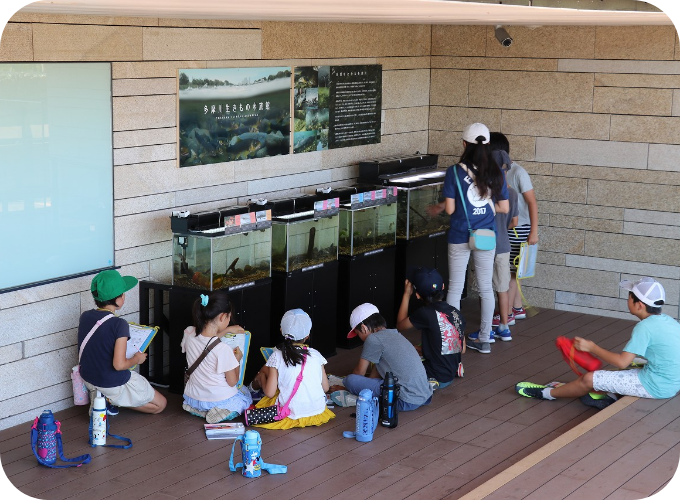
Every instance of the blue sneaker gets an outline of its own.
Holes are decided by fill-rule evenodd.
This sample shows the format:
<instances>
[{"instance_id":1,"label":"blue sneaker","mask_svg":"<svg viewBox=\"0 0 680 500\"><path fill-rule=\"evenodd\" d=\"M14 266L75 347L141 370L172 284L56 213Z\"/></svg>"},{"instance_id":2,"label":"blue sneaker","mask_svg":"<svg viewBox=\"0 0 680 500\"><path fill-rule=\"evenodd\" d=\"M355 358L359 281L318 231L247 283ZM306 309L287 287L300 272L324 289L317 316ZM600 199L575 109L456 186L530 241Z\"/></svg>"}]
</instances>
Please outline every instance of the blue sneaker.
<instances>
[{"instance_id":1,"label":"blue sneaker","mask_svg":"<svg viewBox=\"0 0 680 500\"><path fill-rule=\"evenodd\" d=\"M472 333L468 334L468 339L473 341L476 342L479 340L479 330ZM491 330L490 333L490 338L488 342L489 343L495 343L495 335L493 330Z\"/></svg>"},{"instance_id":2,"label":"blue sneaker","mask_svg":"<svg viewBox=\"0 0 680 500\"><path fill-rule=\"evenodd\" d=\"M107 415L112 416L118 415L119 413L119 408L111 403L107 398L106 403L106 409Z\"/></svg>"},{"instance_id":3,"label":"blue sneaker","mask_svg":"<svg viewBox=\"0 0 680 500\"><path fill-rule=\"evenodd\" d=\"M502 331L498 330L495 332L495 336L499 338L503 341L508 341L512 340L511 333L509 328L506 329ZM494 334L493 332L492 335Z\"/></svg>"}]
</instances>

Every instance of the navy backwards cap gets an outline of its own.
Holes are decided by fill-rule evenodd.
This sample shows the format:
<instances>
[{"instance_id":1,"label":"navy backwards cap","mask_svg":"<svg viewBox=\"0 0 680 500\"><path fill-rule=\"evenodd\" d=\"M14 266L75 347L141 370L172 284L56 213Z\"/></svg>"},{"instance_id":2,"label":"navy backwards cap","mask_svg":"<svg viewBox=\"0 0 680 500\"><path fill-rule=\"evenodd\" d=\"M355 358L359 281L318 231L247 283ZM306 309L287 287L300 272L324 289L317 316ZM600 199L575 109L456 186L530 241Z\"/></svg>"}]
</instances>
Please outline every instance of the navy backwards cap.
<instances>
[{"instance_id":1,"label":"navy backwards cap","mask_svg":"<svg viewBox=\"0 0 680 500\"><path fill-rule=\"evenodd\" d=\"M444 283L441 275L436 269L424 267L412 269L407 273L407 278L412 284L416 292L423 297L428 297L443 290Z\"/></svg>"}]
</instances>

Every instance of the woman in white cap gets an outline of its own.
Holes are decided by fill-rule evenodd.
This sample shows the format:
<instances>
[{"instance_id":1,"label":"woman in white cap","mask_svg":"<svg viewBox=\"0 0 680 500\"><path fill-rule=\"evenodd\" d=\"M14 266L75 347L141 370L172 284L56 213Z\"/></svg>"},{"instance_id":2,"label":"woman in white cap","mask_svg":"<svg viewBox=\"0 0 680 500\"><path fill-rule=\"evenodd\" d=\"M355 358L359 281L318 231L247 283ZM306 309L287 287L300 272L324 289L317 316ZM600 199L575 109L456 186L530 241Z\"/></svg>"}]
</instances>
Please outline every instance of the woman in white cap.
<instances>
[{"instance_id":1,"label":"woman in white cap","mask_svg":"<svg viewBox=\"0 0 680 500\"><path fill-rule=\"evenodd\" d=\"M470 238L472 230L485 229L495 231L495 212L507 213L509 209L507 185L503 174L490 152L490 131L483 123L474 123L465 128L463 136L464 151L458 164L448 168L444 183L445 211L451 215L448 237L449 289L446 302L459 310L461 297L464 286L465 274L469 258L472 252L481 303L481 318L479 331L471 335L467 347L483 353L490 353L490 334L492 325L494 306L494 298L492 280L495 252L494 247L488 250L470 249Z\"/></svg>"},{"instance_id":2,"label":"woman in white cap","mask_svg":"<svg viewBox=\"0 0 680 500\"><path fill-rule=\"evenodd\" d=\"M261 389L265 396L256 404L257 409L276 405L283 406L289 400L290 415L282 420L266 424L256 424L257 426L270 429L284 429L323 425L336 415L326 407L326 393L330 388L324 365L328 362L318 351L305 345L311 331L312 323L307 313L300 309L292 309L285 313L281 321L281 332L284 339L273 352L249 387L254 390ZM293 395L296 382L302 372L302 379Z\"/></svg>"}]
</instances>

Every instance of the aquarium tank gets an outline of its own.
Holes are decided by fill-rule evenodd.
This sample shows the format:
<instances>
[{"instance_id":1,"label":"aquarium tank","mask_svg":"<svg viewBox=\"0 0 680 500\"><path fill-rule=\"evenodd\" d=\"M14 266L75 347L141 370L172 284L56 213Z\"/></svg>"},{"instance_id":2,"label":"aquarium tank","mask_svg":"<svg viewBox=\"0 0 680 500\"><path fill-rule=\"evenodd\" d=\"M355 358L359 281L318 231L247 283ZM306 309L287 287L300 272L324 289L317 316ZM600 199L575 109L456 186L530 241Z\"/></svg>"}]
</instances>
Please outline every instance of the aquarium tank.
<instances>
[{"instance_id":1,"label":"aquarium tank","mask_svg":"<svg viewBox=\"0 0 680 500\"><path fill-rule=\"evenodd\" d=\"M397 203L354 209L341 207L339 218L339 237L338 250L340 255L353 256L395 245L397 210Z\"/></svg>"},{"instance_id":2,"label":"aquarium tank","mask_svg":"<svg viewBox=\"0 0 680 500\"><path fill-rule=\"evenodd\" d=\"M329 217L313 218L313 210L308 213L301 213L279 216L273 216L271 253L272 257L272 271L290 272L336 260L338 255L338 240L339 218L337 214Z\"/></svg>"},{"instance_id":3,"label":"aquarium tank","mask_svg":"<svg viewBox=\"0 0 680 500\"><path fill-rule=\"evenodd\" d=\"M172 285L209 290L231 287L269 277L271 273L271 255L272 229L269 227L264 229L254 230L242 233L226 234L218 236L186 235L177 234L173 235L173 264Z\"/></svg>"},{"instance_id":4,"label":"aquarium tank","mask_svg":"<svg viewBox=\"0 0 680 500\"><path fill-rule=\"evenodd\" d=\"M407 188L398 188L397 203L397 239L412 239L442 232L448 230L450 217L443 211L434 216L430 214L429 208L443 200L442 193L443 187L443 183Z\"/></svg>"}]
</instances>

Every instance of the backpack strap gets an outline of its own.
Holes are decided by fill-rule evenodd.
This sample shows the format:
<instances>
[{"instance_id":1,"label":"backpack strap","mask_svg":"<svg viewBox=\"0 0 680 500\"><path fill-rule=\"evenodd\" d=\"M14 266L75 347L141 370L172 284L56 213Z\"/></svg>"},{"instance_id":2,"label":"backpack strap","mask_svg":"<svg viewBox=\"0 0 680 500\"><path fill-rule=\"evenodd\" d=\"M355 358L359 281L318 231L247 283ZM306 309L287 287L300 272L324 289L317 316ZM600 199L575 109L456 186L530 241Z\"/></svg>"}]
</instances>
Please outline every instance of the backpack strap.
<instances>
[{"instance_id":1,"label":"backpack strap","mask_svg":"<svg viewBox=\"0 0 680 500\"><path fill-rule=\"evenodd\" d=\"M235 472L238 468L243 467L243 463L238 463L234 466L234 454L236 442L241 442L241 446L243 446L244 440L243 436L240 436L235 438L233 443L230 457L229 461L229 465L230 471Z\"/></svg>"},{"instance_id":2,"label":"backpack strap","mask_svg":"<svg viewBox=\"0 0 680 500\"><path fill-rule=\"evenodd\" d=\"M109 447L125 449L128 449L132 447L132 443L131 439L121 436L116 435L109 432L109 420L107 417L106 421L107 425L106 424L107 430L107 436L123 441L128 443L125 445L117 445L107 444L102 446Z\"/></svg>"},{"instance_id":3,"label":"backpack strap","mask_svg":"<svg viewBox=\"0 0 680 500\"><path fill-rule=\"evenodd\" d=\"M283 474L287 473L287 466L283 465L271 464L266 463L260 460L260 465L261 469L266 471L270 474Z\"/></svg>"}]
</instances>

